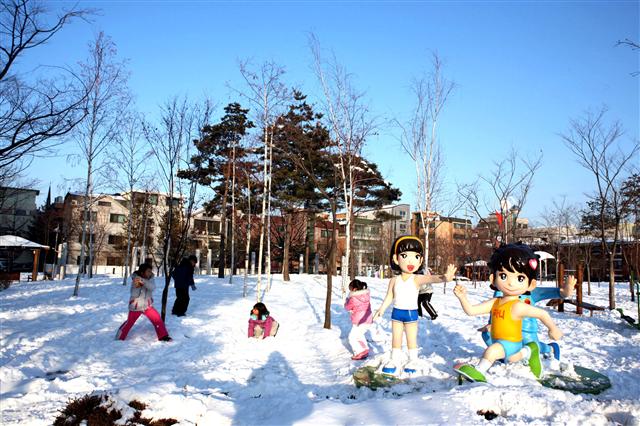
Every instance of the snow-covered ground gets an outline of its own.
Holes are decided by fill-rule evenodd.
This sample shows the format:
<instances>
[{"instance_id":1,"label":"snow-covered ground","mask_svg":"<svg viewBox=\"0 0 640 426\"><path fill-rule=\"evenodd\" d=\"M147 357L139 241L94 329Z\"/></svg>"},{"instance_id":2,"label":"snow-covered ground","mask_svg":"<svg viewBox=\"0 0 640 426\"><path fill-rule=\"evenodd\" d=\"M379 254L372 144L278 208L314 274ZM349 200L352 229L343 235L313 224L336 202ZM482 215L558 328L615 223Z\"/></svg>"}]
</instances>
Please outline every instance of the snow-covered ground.
<instances>
[{"instance_id":1,"label":"snow-covered ground","mask_svg":"<svg viewBox=\"0 0 640 426\"><path fill-rule=\"evenodd\" d=\"M142 316L125 342L114 340L116 329L126 319L129 288L121 286L121 279L99 278L83 281L79 298L72 298L73 280L16 284L0 294L1 347L0 356L0 404L2 425L50 425L69 399L93 392L106 392L123 405L135 398L149 405L144 417L173 417L183 424L214 425L237 424L276 425L299 424L484 424L488 421L476 412L487 409L500 415L491 424L616 424L635 425L640 423L640 333L621 320L618 312L595 312L593 317L576 315L568 304L566 313L549 312L565 334L561 343L563 360L608 374L613 387L598 396L578 395L542 387L524 365L495 365L489 373L490 384L465 384L459 387L451 370L455 362L477 359L485 348L476 329L486 323L486 317L466 317L452 293L452 283L443 294L442 285L436 287L433 302L440 315L435 321L420 320L419 339L422 369L417 380L383 391L354 387L351 373L364 362L351 361L346 337L350 328L349 314L343 309L339 289L334 290L332 309L333 329L324 329L325 276L293 275L287 284L277 275L263 301L281 325L277 337L264 340L247 339L247 319L255 298L255 278L250 279L251 296L242 298L242 277L236 277L234 283L211 277L196 277L197 291L192 291L188 317L168 317L167 326L174 342L157 342L151 324ZM374 356L368 362L380 362L390 348L390 308L383 319L372 327L369 340ZM617 303L629 316L637 317L635 306L629 300L628 283L617 287ZM364 278L371 288L373 309L379 306L386 290L387 280ZM472 302L491 296L486 283L467 284ZM606 307L607 285L593 285L593 294L584 300ZM169 300L169 311L174 299L172 288ZM156 289L156 300L160 300L160 289Z\"/></svg>"}]
</instances>

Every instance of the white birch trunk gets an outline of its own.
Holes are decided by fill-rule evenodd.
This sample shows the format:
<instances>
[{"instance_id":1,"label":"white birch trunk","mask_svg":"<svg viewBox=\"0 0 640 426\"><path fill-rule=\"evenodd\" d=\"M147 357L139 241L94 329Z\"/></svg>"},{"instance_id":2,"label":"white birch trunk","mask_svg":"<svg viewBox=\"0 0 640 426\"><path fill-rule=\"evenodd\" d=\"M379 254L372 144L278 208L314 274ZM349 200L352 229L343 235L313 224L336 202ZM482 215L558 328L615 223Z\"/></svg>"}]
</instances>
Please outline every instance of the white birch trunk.
<instances>
[{"instance_id":1,"label":"white birch trunk","mask_svg":"<svg viewBox=\"0 0 640 426\"><path fill-rule=\"evenodd\" d=\"M267 223L266 236L267 252L266 260L267 262L266 266L267 278L267 291L271 290L272 277L271 274L271 205L271 199L272 177L272 158L273 136L273 128L272 130L269 147L269 157L268 164L269 168L268 183L268 190Z\"/></svg>"},{"instance_id":2,"label":"white birch trunk","mask_svg":"<svg viewBox=\"0 0 640 426\"><path fill-rule=\"evenodd\" d=\"M232 206L231 229L231 262L230 269L229 284L233 283L234 268L235 262L235 193L236 171L236 160L235 162L236 149L235 140L232 150L232 186L231 190Z\"/></svg>"},{"instance_id":3,"label":"white birch trunk","mask_svg":"<svg viewBox=\"0 0 640 426\"><path fill-rule=\"evenodd\" d=\"M247 297L247 278L249 266L250 259L251 239L251 191L250 178L247 172L247 200L248 204L247 223L247 230L245 258L244 282L243 285L243 297Z\"/></svg>"}]
</instances>

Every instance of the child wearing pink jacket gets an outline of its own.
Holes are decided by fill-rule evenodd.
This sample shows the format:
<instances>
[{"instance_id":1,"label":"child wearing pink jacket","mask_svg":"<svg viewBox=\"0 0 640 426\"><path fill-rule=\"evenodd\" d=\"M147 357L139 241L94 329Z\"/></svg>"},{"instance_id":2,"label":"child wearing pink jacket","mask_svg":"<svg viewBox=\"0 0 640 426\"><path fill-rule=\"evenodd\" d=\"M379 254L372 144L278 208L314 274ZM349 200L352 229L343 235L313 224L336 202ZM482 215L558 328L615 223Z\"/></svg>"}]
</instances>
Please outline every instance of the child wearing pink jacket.
<instances>
[{"instance_id":1,"label":"child wearing pink jacket","mask_svg":"<svg viewBox=\"0 0 640 426\"><path fill-rule=\"evenodd\" d=\"M366 283L355 279L349 285L350 292L345 304L345 308L351 313L352 328L349 334L348 339L353 352L352 360L361 360L367 358L369 353L369 348L365 337L365 333L369 328L372 322L372 313L370 301L370 294Z\"/></svg>"},{"instance_id":2,"label":"child wearing pink jacket","mask_svg":"<svg viewBox=\"0 0 640 426\"><path fill-rule=\"evenodd\" d=\"M249 320L248 321L248 337L254 337L260 339L271 336L275 337L278 330L279 325L277 321L271 317L269 311L263 303L259 302L254 305L251 311Z\"/></svg>"}]
</instances>

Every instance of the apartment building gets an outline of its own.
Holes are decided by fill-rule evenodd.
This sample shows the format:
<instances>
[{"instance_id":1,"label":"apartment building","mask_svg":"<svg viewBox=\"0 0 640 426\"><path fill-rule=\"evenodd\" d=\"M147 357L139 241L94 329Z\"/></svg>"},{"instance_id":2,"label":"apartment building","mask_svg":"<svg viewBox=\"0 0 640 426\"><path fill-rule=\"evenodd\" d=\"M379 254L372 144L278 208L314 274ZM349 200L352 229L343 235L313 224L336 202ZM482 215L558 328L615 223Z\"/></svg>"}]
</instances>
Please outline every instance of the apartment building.
<instances>
[{"instance_id":1,"label":"apartment building","mask_svg":"<svg viewBox=\"0 0 640 426\"><path fill-rule=\"evenodd\" d=\"M13 235L28 238L37 213L36 198L39 194L39 190L24 188L4 187L0 187L0 235Z\"/></svg>"},{"instance_id":2,"label":"apartment building","mask_svg":"<svg viewBox=\"0 0 640 426\"><path fill-rule=\"evenodd\" d=\"M474 235L471 219L465 218L442 216L435 212L429 212L429 267L435 270L441 270L444 265L450 264L461 265L465 263L471 255L470 242ZM412 212L412 224L413 234L424 240L425 233L421 213L419 212Z\"/></svg>"},{"instance_id":3,"label":"apartment building","mask_svg":"<svg viewBox=\"0 0 640 426\"><path fill-rule=\"evenodd\" d=\"M145 258L152 258L156 264L161 261L162 222L168 211L170 205L182 206L181 198L174 197L172 201L165 193L134 191L133 193L115 194L93 194L88 200L90 214L86 223L87 228L85 245L92 241L94 273L119 274L124 263L126 248L126 238L129 219L129 206L133 201L133 213L131 221L133 240L132 246L133 256L130 261L134 264ZM82 220L85 199L84 194L68 193L64 198L62 239L66 244L62 261L67 263L66 273L76 273L81 262ZM89 264L89 254L85 252L85 264Z\"/></svg>"}]
</instances>

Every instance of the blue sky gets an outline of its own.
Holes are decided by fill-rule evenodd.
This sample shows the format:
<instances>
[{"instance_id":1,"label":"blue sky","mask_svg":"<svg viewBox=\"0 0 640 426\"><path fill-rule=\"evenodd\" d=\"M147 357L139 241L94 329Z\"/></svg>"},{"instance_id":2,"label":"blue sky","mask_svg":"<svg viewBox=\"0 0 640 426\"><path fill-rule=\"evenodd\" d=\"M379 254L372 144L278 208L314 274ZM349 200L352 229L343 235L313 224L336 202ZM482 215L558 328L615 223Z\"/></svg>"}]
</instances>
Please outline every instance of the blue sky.
<instances>
[{"instance_id":1,"label":"blue sky","mask_svg":"<svg viewBox=\"0 0 640 426\"><path fill-rule=\"evenodd\" d=\"M609 107L608 119L621 121L626 131L626 142L639 138L639 80L630 74L640 69L639 52L615 44L620 39L640 40L639 1L565 2L367 2L363 1L197 2L81 2L82 6L99 8L101 12L91 24L76 22L20 63L26 70L39 64L72 64L84 58L87 44L100 29L114 39L121 57L128 58L131 74L130 84L140 110L152 120L159 104L174 95L187 94L194 98L206 93L222 106L237 99L225 85L241 86L237 59L253 58L256 63L272 59L288 69L283 81L308 93L312 101L319 98L306 37L313 31L326 49L333 49L339 61L354 75L357 87L366 91L373 112L382 119L403 118L411 107L410 79L430 67L430 51L437 51L445 62L444 74L458 85L443 113L440 136L445 155L448 182L469 182L490 169L494 160L503 158L512 146L524 154L544 153L544 164L534 179L534 187L522 215L537 221L555 198L566 195L571 202L580 202L594 186L592 177L580 168L557 134L568 129L569 120L605 104ZM395 129L386 125L370 140L365 153L378 164L386 177L404 192L403 201L414 205L415 176L397 141ZM51 180L55 194L62 195L63 177L81 177L85 171L80 167L70 168L63 157L74 149L70 143L57 159L36 160L28 174L39 179L43 193ZM69 3L51 1L50 7L63 7Z\"/></svg>"}]
</instances>

